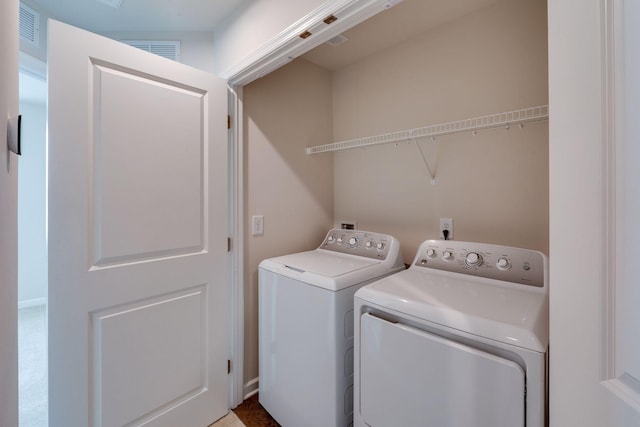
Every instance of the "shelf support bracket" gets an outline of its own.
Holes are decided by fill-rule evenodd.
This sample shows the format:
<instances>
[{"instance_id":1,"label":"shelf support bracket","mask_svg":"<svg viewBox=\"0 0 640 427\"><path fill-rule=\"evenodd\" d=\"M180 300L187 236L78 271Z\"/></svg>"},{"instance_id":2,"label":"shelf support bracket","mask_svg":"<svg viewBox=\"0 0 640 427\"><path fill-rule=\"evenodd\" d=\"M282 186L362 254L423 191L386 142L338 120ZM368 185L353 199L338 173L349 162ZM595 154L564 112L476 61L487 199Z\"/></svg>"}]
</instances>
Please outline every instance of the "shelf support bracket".
<instances>
[{"instance_id":1,"label":"shelf support bracket","mask_svg":"<svg viewBox=\"0 0 640 427\"><path fill-rule=\"evenodd\" d=\"M424 163L429 175L431 179L431 184L434 185L436 184L435 176L425 156L423 151L415 137L411 136L410 138L417 148Z\"/></svg>"}]
</instances>

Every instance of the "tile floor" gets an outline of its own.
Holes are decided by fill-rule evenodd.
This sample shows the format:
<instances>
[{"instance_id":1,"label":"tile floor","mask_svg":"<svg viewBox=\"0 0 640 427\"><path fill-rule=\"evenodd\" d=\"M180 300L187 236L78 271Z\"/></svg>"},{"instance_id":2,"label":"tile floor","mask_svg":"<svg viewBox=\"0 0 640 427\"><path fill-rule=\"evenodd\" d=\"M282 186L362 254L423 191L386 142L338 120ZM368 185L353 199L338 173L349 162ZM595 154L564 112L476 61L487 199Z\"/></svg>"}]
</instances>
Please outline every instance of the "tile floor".
<instances>
[{"instance_id":1,"label":"tile floor","mask_svg":"<svg viewBox=\"0 0 640 427\"><path fill-rule=\"evenodd\" d=\"M227 415L209 426L210 427L246 427L246 425L237 417L233 411L230 411Z\"/></svg>"},{"instance_id":2,"label":"tile floor","mask_svg":"<svg viewBox=\"0 0 640 427\"><path fill-rule=\"evenodd\" d=\"M257 394L245 400L241 405L232 410L247 427L281 427L268 413L260 404L258 400L258 396Z\"/></svg>"}]
</instances>

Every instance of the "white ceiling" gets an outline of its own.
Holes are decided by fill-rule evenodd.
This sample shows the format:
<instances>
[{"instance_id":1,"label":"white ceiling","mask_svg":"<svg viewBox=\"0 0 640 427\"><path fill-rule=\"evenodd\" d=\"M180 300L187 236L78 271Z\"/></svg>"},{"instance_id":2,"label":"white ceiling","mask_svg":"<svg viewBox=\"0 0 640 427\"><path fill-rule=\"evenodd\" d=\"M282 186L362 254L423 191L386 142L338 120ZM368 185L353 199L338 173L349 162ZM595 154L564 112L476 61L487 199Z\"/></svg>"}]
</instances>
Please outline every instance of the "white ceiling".
<instances>
[{"instance_id":1,"label":"white ceiling","mask_svg":"<svg viewBox=\"0 0 640 427\"><path fill-rule=\"evenodd\" d=\"M42 8L54 18L73 25L95 32L128 31L211 31L241 7L249 3L261 0L123 0L120 9L115 9L97 0L27 0L27 4L34 4ZM337 46L320 45L302 57L329 70L337 70L383 49L391 47L431 29L494 3L498 0L402 0L398 5L379 14L343 33L349 40ZM108 2L116 0L102 0Z\"/></svg>"},{"instance_id":2,"label":"white ceiling","mask_svg":"<svg viewBox=\"0 0 640 427\"><path fill-rule=\"evenodd\" d=\"M404 0L392 8L382 12L342 34L350 40L336 46L325 44L319 46L302 56L311 62L330 70L335 71L374 53L397 44L457 18L495 3L498 0Z\"/></svg>"},{"instance_id":3,"label":"white ceiling","mask_svg":"<svg viewBox=\"0 0 640 427\"><path fill-rule=\"evenodd\" d=\"M47 11L54 18L75 26L96 32L135 31L212 31L222 22L242 6L258 0L123 0L120 8L116 9L105 4L116 0L28 0L27 3L33 3ZM322 45L303 57L313 62L332 70L337 69L382 49L386 48L461 16L492 4L497 0L403 0L396 6L383 12L345 33L349 41L336 47Z\"/></svg>"},{"instance_id":4,"label":"white ceiling","mask_svg":"<svg viewBox=\"0 0 640 427\"><path fill-rule=\"evenodd\" d=\"M120 8L116 9L96 0L31 0L27 3L32 3L43 8L50 13L53 18L94 32L121 31L211 31L226 18L241 6L254 0L123 0ZM103 0L111 4L114 0Z\"/></svg>"},{"instance_id":5,"label":"white ceiling","mask_svg":"<svg viewBox=\"0 0 640 427\"><path fill-rule=\"evenodd\" d=\"M123 31L150 31L157 32L184 31L213 31L216 26L242 6L254 0L123 0L120 8L116 9L96 0L26 0L25 5L36 7L39 11L63 22L94 32ZM21 102L42 104L46 103L46 82L21 71L19 92ZM108 3L115 0L104 0Z\"/></svg>"}]
</instances>

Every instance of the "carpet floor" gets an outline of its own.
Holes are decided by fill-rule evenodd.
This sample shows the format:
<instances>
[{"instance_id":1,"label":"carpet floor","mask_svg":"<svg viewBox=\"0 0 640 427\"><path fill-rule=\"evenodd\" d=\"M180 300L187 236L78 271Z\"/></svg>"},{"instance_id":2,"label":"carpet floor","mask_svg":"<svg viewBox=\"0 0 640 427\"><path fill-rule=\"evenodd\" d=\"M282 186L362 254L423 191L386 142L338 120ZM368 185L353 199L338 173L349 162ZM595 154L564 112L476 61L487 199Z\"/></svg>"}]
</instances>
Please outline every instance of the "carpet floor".
<instances>
[{"instance_id":1,"label":"carpet floor","mask_svg":"<svg viewBox=\"0 0 640 427\"><path fill-rule=\"evenodd\" d=\"M47 374L47 334L46 305L18 309L18 320L19 382L19 427L46 427L48 423Z\"/></svg>"}]
</instances>

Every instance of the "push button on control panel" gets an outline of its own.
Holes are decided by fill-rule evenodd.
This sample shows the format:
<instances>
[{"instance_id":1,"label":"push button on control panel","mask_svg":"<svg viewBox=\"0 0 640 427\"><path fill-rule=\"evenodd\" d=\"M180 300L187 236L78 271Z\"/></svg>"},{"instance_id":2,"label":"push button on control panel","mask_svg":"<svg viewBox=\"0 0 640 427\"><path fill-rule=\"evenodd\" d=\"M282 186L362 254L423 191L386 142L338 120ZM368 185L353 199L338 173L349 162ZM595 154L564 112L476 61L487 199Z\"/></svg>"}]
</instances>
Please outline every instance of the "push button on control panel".
<instances>
[{"instance_id":1,"label":"push button on control panel","mask_svg":"<svg viewBox=\"0 0 640 427\"><path fill-rule=\"evenodd\" d=\"M500 257L496 263L497 268L501 270L507 270L511 268L511 264L509 260L507 258L503 257Z\"/></svg>"}]
</instances>

